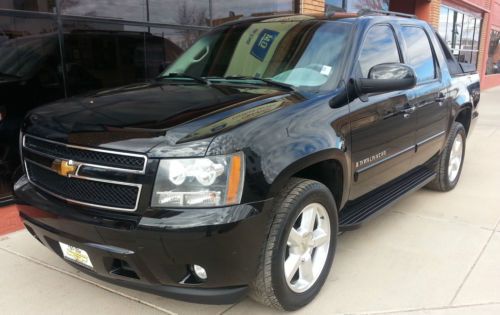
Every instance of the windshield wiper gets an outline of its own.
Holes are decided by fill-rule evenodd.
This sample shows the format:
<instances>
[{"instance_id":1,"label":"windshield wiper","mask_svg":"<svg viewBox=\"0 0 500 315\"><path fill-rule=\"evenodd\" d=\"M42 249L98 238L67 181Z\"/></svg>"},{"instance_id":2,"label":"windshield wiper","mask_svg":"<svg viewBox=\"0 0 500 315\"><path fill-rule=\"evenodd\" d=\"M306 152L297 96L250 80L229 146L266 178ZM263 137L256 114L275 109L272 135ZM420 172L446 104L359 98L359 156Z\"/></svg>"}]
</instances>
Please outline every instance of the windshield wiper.
<instances>
[{"instance_id":1,"label":"windshield wiper","mask_svg":"<svg viewBox=\"0 0 500 315\"><path fill-rule=\"evenodd\" d=\"M223 78L226 80L252 80L261 81L266 83L269 85L278 87L289 90L290 91L297 91L297 89L293 86L292 85L276 81L269 79L257 77L247 76L227 76Z\"/></svg>"},{"instance_id":2,"label":"windshield wiper","mask_svg":"<svg viewBox=\"0 0 500 315\"><path fill-rule=\"evenodd\" d=\"M184 73L169 73L168 75L164 76L157 77L156 80L161 80L165 78L186 78L191 79L196 82L208 85L211 83L209 81L201 77L191 75Z\"/></svg>"}]
</instances>

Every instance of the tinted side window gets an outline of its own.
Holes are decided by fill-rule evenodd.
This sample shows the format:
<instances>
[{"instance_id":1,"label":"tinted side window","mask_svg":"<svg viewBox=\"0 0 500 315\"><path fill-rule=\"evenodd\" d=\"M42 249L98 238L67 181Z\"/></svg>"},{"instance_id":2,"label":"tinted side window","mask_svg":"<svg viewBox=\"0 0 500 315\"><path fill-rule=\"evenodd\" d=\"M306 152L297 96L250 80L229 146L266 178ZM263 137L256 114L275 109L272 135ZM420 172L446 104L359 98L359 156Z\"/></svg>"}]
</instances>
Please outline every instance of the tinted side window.
<instances>
[{"instance_id":1,"label":"tinted side window","mask_svg":"<svg viewBox=\"0 0 500 315\"><path fill-rule=\"evenodd\" d=\"M388 25L377 25L370 29L366 36L362 49L360 53L359 62L362 77L368 77L369 70L376 65L384 63L400 63L400 58L393 30Z\"/></svg>"},{"instance_id":2,"label":"tinted side window","mask_svg":"<svg viewBox=\"0 0 500 315\"><path fill-rule=\"evenodd\" d=\"M417 82L427 81L436 78L435 64L430 42L424 30L421 27L405 26L402 29L403 36L407 47L408 63L415 68L417 78Z\"/></svg>"}]
</instances>

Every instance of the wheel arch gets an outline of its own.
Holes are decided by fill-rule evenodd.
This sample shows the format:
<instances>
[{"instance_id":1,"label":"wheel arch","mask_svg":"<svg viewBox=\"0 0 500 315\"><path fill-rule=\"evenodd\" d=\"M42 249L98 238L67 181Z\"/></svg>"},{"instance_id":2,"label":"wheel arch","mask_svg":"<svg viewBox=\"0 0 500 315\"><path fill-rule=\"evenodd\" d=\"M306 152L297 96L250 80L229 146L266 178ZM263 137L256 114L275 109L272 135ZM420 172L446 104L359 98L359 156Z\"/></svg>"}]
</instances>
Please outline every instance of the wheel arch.
<instances>
[{"instance_id":1,"label":"wheel arch","mask_svg":"<svg viewBox=\"0 0 500 315\"><path fill-rule=\"evenodd\" d=\"M469 134L469 132L472 120L473 106L471 103L463 103L457 110L454 116L454 120L452 121L461 123L464 127L467 135Z\"/></svg>"},{"instance_id":2,"label":"wheel arch","mask_svg":"<svg viewBox=\"0 0 500 315\"><path fill-rule=\"evenodd\" d=\"M346 156L344 152L338 149L329 149L314 153L297 160L281 171L273 182L270 192L274 195L281 191L292 177L298 177L317 181L327 186L334 196L337 207L339 211L345 203L347 199L349 191L349 182L350 178L348 164Z\"/></svg>"}]
</instances>

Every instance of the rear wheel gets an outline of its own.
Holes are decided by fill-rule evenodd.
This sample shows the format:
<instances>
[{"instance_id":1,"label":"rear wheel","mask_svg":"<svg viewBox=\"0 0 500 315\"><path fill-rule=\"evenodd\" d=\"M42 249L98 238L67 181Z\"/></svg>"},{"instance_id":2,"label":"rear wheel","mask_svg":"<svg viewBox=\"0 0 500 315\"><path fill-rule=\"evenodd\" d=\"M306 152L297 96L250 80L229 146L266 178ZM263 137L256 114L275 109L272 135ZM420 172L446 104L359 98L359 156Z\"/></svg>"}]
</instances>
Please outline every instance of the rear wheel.
<instances>
[{"instance_id":1,"label":"rear wheel","mask_svg":"<svg viewBox=\"0 0 500 315\"><path fill-rule=\"evenodd\" d=\"M451 191L458 183L461 173L464 160L466 139L466 134L465 129L461 123L454 122L447 141L446 146L441 154L436 168L437 176L427 187L439 191Z\"/></svg>"},{"instance_id":2,"label":"rear wheel","mask_svg":"<svg viewBox=\"0 0 500 315\"><path fill-rule=\"evenodd\" d=\"M336 206L332 195L328 188L321 183L309 180L293 178L290 183L281 193L275 204L275 213L270 229L270 233L262 253L257 277L252 285L251 296L257 301L277 309L286 310L295 310L309 303L317 294L323 285L328 275L334 257L338 227Z\"/></svg>"}]
</instances>

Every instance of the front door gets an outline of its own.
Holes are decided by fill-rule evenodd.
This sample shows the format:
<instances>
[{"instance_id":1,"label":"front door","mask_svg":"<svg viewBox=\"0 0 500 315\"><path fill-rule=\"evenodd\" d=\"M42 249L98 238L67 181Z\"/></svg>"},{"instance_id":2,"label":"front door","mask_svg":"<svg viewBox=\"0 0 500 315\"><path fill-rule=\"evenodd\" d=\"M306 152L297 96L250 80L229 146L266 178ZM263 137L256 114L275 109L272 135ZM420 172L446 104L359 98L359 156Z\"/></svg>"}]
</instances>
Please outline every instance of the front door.
<instances>
[{"instance_id":1,"label":"front door","mask_svg":"<svg viewBox=\"0 0 500 315\"><path fill-rule=\"evenodd\" d=\"M367 99L363 100L358 98L350 103L351 119L351 151L353 175L353 183L350 194L350 200L355 199L405 173L409 170L411 161L415 154L415 142L416 116L413 112L410 103L412 96L411 91L397 91L393 92L367 95ZM370 68L378 64L385 63L403 62L401 56L392 25L374 25L367 33L358 60L358 76L367 78Z\"/></svg>"}]
</instances>

